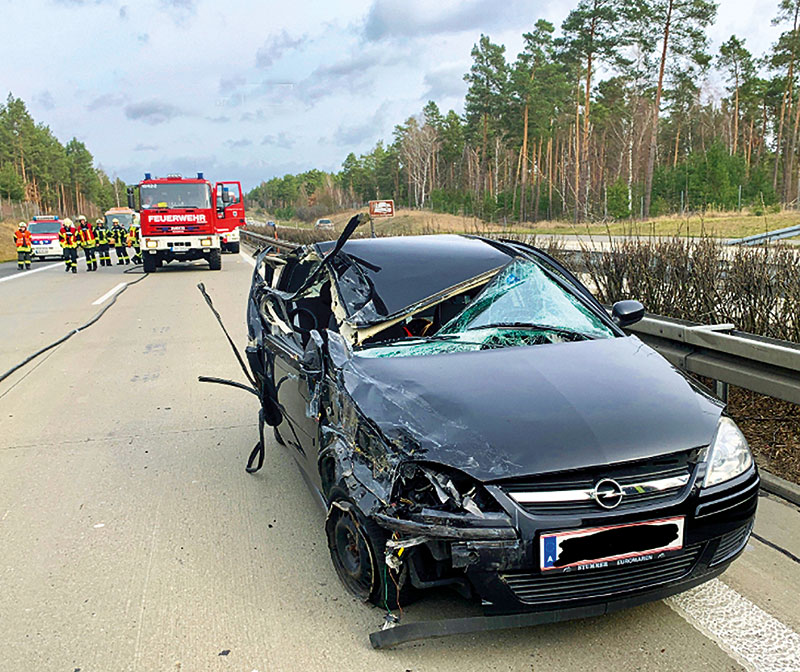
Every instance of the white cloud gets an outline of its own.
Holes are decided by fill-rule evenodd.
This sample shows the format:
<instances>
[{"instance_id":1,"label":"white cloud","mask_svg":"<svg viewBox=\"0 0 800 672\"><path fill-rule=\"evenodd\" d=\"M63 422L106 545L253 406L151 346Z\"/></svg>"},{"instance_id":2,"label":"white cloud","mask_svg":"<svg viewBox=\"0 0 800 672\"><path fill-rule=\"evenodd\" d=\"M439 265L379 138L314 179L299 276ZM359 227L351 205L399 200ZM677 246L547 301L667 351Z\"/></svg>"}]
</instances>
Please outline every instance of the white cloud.
<instances>
[{"instance_id":1,"label":"white cloud","mask_svg":"<svg viewBox=\"0 0 800 672\"><path fill-rule=\"evenodd\" d=\"M111 173L133 181L145 170L159 173L203 171L214 179L241 179L249 186L278 174L316 168L336 171L349 151L365 152L379 140L391 141L392 129L433 98L443 109L461 109L465 87L462 77L471 65L470 51L482 32L507 46L507 58L512 61L522 46L522 33L531 29L536 19L545 18L558 25L578 0L436 0L309 0L292 3L196 0L28 0L13 12L4 12L4 96L9 90L29 103L37 121L47 124L63 142L76 135ZM722 0L718 18L709 32L714 46L736 32L757 55L770 46L780 31L768 22L775 13L776 0L754 0L748 4ZM58 49L30 49L30 25L37 25L37 41Z\"/></svg>"}]
</instances>

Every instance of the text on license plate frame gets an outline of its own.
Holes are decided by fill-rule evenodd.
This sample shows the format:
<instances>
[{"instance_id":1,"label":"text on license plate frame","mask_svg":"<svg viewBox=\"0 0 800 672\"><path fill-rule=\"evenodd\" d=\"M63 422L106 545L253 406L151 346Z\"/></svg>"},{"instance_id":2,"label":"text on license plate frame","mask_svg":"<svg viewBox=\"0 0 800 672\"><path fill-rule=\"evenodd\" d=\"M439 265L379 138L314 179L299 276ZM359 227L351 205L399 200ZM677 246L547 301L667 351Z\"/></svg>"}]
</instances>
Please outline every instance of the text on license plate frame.
<instances>
[{"instance_id":1,"label":"text on license plate frame","mask_svg":"<svg viewBox=\"0 0 800 672\"><path fill-rule=\"evenodd\" d=\"M581 569L589 569L632 564L673 554L683 549L685 516L675 516L666 518L616 525L541 533L539 541L539 559L540 571L556 573ZM588 537L594 537L595 543L613 542L614 537L631 537L627 533L619 531L644 526L655 544L652 548L629 549L624 552L605 554L601 557L579 558L587 553L580 551L592 542L579 541ZM576 560L556 566L566 551L575 556ZM667 526L677 524L677 536L674 540L664 541L671 532ZM643 545L645 530L640 530L636 543ZM564 541L573 540L568 551L564 547Z\"/></svg>"}]
</instances>

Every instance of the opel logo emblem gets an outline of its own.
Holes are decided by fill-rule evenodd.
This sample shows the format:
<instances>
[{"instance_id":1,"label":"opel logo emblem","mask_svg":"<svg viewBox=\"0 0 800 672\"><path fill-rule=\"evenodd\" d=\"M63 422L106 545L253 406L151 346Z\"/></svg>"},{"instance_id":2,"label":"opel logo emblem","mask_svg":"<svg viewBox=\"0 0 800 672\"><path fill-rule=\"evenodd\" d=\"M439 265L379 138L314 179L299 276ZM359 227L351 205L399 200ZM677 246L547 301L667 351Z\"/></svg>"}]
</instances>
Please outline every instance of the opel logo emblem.
<instances>
[{"instance_id":1,"label":"opel logo emblem","mask_svg":"<svg viewBox=\"0 0 800 672\"><path fill-rule=\"evenodd\" d=\"M602 507L606 509L614 509L621 503L623 496L623 491L621 486L614 479L604 478L597 482L592 493L594 500Z\"/></svg>"}]
</instances>

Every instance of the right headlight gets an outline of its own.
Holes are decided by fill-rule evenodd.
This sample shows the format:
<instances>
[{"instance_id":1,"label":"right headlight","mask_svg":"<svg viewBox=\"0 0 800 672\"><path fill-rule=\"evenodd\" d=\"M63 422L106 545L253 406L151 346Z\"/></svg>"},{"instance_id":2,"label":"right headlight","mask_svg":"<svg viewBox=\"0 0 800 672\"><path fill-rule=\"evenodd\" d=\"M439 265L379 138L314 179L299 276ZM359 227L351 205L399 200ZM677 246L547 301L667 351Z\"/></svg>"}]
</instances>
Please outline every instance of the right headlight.
<instances>
[{"instance_id":1,"label":"right headlight","mask_svg":"<svg viewBox=\"0 0 800 672\"><path fill-rule=\"evenodd\" d=\"M746 439L734 422L729 417L722 417L719 422L717 430L709 452L706 474L703 483L703 487L709 487L729 480L747 471L752 466L752 456Z\"/></svg>"}]
</instances>

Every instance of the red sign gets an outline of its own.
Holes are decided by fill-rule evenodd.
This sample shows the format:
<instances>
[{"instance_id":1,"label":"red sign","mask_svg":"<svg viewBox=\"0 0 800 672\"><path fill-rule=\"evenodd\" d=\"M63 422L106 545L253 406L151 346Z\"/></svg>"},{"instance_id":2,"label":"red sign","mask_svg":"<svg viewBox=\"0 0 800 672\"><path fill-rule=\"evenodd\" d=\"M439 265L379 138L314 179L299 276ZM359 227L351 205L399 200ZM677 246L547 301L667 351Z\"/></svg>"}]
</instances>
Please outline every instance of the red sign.
<instances>
[{"instance_id":1,"label":"red sign","mask_svg":"<svg viewBox=\"0 0 800 672\"><path fill-rule=\"evenodd\" d=\"M391 200L377 200L369 201L369 213L371 217L392 217L395 213L394 201L390 199Z\"/></svg>"}]
</instances>

